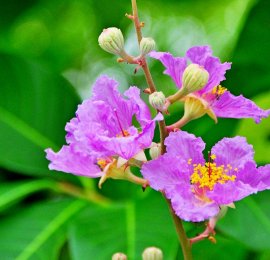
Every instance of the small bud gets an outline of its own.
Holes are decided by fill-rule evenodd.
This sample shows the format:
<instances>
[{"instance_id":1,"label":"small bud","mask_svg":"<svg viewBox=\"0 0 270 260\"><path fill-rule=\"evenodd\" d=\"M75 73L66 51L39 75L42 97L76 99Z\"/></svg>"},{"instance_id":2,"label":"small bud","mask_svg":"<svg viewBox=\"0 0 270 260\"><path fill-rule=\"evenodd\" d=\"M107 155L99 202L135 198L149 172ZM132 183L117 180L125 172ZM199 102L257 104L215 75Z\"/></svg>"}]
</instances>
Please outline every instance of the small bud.
<instances>
[{"instance_id":1,"label":"small bud","mask_svg":"<svg viewBox=\"0 0 270 260\"><path fill-rule=\"evenodd\" d=\"M191 92L197 91L203 88L207 83L209 78L209 74L207 70L206 70L201 66L197 64L191 64L184 70L182 82L183 84L183 89L185 90L186 94L193 93Z\"/></svg>"},{"instance_id":2,"label":"small bud","mask_svg":"<svg viewBox=\"0 0 270 260\"><path fill-rule=\"evenodd\" d=\"M142 56L144 56L146 55L150 52L155 49L155 45L156 45L154 40L151 38L146 38L144 36L140 42L140 51Z\"/></svg>"},{"instance_id":3,"label":"small bud","mask_svg":"<svg viewBox=\"0 0 270 260\"><path fill-rule=\"evenodd\" d=\"M161 250L159 248L155 247L150 247L145 249L142 255L143 260L162 260L163 258L163 254Z\"/></svg>"},{"instance_id":4,"label":"small bud","mask_svg":"<svg viewBox=\"0 0 270 260\"><path fill-rule=\"evenodd\" d=\"M104 29L102 33L100 35L98 39L99 44L102 49L110 53L121 56L124 52L124 39L121 30L115 27L109 27L111 28Z\"/></svg>"},{"instance_id":5,"label":"small bud","mask_svg":"<svg viewBox=\"0 0 270 260\"><path fill-rule=\"evenodd\" d=\"M153 143L152 147L150 148L149 153L152 159L154 159L158 158L161 154L161 147L160 143Z\"/></svg>"},{"instance_id":6,"label":"small bud","mask_svg":"<svg viewBox=\"0 0 270 260\"><path fill-rule=\"evenodd\" d=\"M153 108L154 108L160 111L164 111L166 110L165 105L166 101L165 94L164 96L163 92L155 92L149 95L149 102Z\"/></svg>"},{"instance_id":7,"label":"small bud","mask_svg":"<svg viewBox=\"0 0 270 260\"><path fill-rule=\"evenodd\" d=\"M120 253L116 253L112 256L112 260L127 260L127 256L125 254L118 252Z\"/></svg>"}]
</instances>

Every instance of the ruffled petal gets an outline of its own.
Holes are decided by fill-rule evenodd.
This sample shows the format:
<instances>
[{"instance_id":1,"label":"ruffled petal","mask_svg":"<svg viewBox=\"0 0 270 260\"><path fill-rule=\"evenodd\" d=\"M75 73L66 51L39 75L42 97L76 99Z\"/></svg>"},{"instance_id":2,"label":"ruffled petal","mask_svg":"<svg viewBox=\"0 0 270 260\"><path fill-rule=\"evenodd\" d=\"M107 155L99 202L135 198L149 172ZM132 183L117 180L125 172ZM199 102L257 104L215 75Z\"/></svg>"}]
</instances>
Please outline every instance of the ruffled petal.
<instances>
[{"instance_id":1,"label":"ruffled petal","mask_svg":"<svg viewBox=\"0 0 270 260\"><path fill-rule=\"evenodd\" d=\"M202 66L205 66L205 63L208 57L212 56L212 51L210 47L208 46L195 46L191 48L186 52L186 57L193 63L195 63Z\"/></svg>"},{"instance_id":2,"label":"ruffled petal","mask_svg":"<svg viewBox=\"0 0 270 260\"><path fill-rule=\"evenodd\" d=\"M221 183L216 184L213 190L208 192L207 195L210 198L220 205L224 205L232 203L232 202L240 200L249 195L257 192L258 188L259 178L255 163L249 162L236 174L236 181L229 181L224 184L219 184Z\"/></svg>"},{"instance_id":3,"label":"ruffled petal","mask_svg":"<svg viewBox=\"0 0 270 260\"><path fill-rule=\"evenodd\" d=\"M135 111L136 117L139 123L143 126L148 123L151 119L151 116L150 111L148 107L145 103L140 97L140 90L136 87L131 87L126 91L125 91L124 95L129 98L129 99L133 104L133 111Z\"/></svg>"},{"instance_id":4,"label":"ruffled petal","mask_svg":"<svg viewBox=\"0 0 270 260\"><path fill-rule=\"evenodd\" d=\"M177 185L172 189L165 194L171 199L172 206L177 216L186 221L198 222L203 221L215 216L219 213L219 205L214 202L206 202L198 199L194 195L190 189L190 184L184 184L186 185L180 184L182 185Z\"/></svg>"},{"instance_id":5,"label":"ruffled petal","mask_svg":"<svg viewBox=\"0 0 270 260\"><path fill-rule=\"evenodd\" d=\"M200 137L195 137L195 135L188 133L184 131L179 131L175 132L171 132L169 136L165 139L165 144L167 148L167 153L171 155L171 156L175 156L185 161L186 162L190 159L192 159L192 163L203 163L204 165L203 151L205 147L205 143L203 141Z\"/></svg>"},{"instance_id":6,"label":"ruffled petal","mask_svg":"<svg viewBox=\"0 0 270 260\"><path fill-rule=\"evenodd\" d=\"M241 95L239 96L235 96L230 93L231 92L226 91L222 96L211 105L212 109L216 115L216 116L220 117L229 118L253 118L256 123L260 122L262 118L267 118L270 114L270 109L266 110L264 110L260 108L252 101L246 98Z\"/></svg>"},{"instance_id":7,"label":"ruffled petal","mask_svg":"<svg viewBox=\"0 0 270 260\"><path fill-rule=\"evenodd\" d=\"M260 174L258 174L260 178L260 182L258 186L257 187L259 191L265 190L266 189L270 189L270 164L263 166L258 168L258 173Z\"/></svg>"},{"instance_id":8,"label":"ruffled petal","mask_svg":"<svg viewBox=\"0 0 270 260\"><path fill-rule=\"evenodd\" d=\"M129 127L131 125L133 113L133 103L132 103L127 100L123 98L118 90L118 84L116 81L109 77L105 75L98 77L93 87L93 90L92 101L102 101L109 106L111 110L115 113L114 117L116 122L117 121L117 116L121 122L121 126L125 129Z\"/></svg>"},{"instance_id":9,"label":"ruffled petal","mask_svg":"<svg viewBox=\"0 0 270 260\"><path fill-rule=\"evenodd\" d=\"M149 56L158 60L160 60L165 67L166 69L164 72L164 74L166 74L170 76L173 80L179 89L182 85L182 76L185 69L187 65L186 59L185 58L177 57L173 57L170 53L166 52L159 52L153 51L149 53Z\"/></svg>"},{"instance_id":10,"label":"ruffled petal","mask_svg":"<svg viewBox=\"0 0 270 260\"><path fill-rule=\"evenodd\" d=\"M175 157L166 154L161 156L154 160L148 162L144 164L141 170L143 177L149 181L150 186L154 189L158 191L166 189L173 187L178 183L189 182L189 169L187 165L182 163Z\"/></svg>"},{"instance_id":11,"label":"ruffled petal","mask_svg":"<svg viewBox=\"0 0 270 260\"><path fill-rule=\"evenodd\" d=\"M63 146L61 150L60 151L56 153L49 149L44 150L47 154L46 158L52 162L48 165L50 170L64 171L62 172L72 173L72 174L85 176L93 178L100 177L103 173L101 172L99 167L95 164L95 160L92 157L88 156L84 156L79 153L74 152L71 146Z\"/></svg>"},{"instance_id":12,"label":"ruffled petal","mask_svg":"<svg viewBox=\"0 0 270 260\"><path fill-rule=\"evenodd\" d=\"M204 88L197 93L201 94L206 93L214 87L219 85L221 81L225 80L225 74L227 69L228 71L231 67L231 63L221 63L219 58L212 56L212 51L210 47L208 46L196 46L189 49L186 54L186 57L191 60L192 63L195 63L199 65L204 67L208 72L209 74L209 78L208 82Z\"/></svg>"},{"instance_id":13,"label":"ruffled petal","mask_svg":"<svg viewBox=\"0 0 270 260\"><path fill-rule=\"evenodd\" d=\"M211 153L215 155L216 155L216 157L215 161L217 165L223 165L226 167L228 164L232 166L233 170L235 168L240 169L244 167L247 162L255 163L254 162L254 153L253 146L247 143L246 138L244 137L237 136L233 138L224 138L213 146Z\"/></svg>"}]
</instances>

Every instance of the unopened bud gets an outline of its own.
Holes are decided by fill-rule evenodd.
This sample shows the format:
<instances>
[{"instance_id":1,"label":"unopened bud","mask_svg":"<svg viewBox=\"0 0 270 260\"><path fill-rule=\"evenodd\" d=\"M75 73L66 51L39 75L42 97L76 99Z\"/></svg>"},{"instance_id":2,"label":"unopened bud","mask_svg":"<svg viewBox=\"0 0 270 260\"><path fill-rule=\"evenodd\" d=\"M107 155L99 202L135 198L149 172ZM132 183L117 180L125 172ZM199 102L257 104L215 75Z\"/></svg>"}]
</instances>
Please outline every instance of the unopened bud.
<instances>
[{"instance_id":1,"label":"unopened bud","mask_svg":"<svg viewBox=\"0 0 270 260\"><path fill-rule=\"evenodd\" d=\"M150 148L149 153L152 159L154 159L158 158L161 154L161 147L160 143L153 143L152 147Z\"/></svg>"},{"instance_id":2,"label":"unopened bud","mask_svg":"<svg viewBox=\"0 0 270 260\"><path fill-rule=\"evenodd\" d=\"M183 88L186 92L188 94L201 89L207 84L209 78L209 74L207 70L206 70L201 66L197 64L191 64L184 70L182 82L183 84Z\"/></svg>"},{"instance_id":3,"label":"unopened bud","mask_svg":"<svg viewBox=\"0 0 270 260\"><path fill-rule=\"evenodd\" d=\"M166 110L165 105L166 101L165 94L164 96L163 92L155 92L149 95L149 102L153 108L154 108L160 111L164 111Z\"/></svg>"},{"instance_id":4,"label":"unopened bud","mask_svg":"<svg viewBox=\"0 0 270 260\"><path fill-rule=\"evenodd\" d=\"M112 257L112 260L127 260L127 256L124 254L120 252L119 253L115 253Z\"/></svg>"},{"instance_id":5,"label":"unopened bud","mask_svg":"<svg viewBox=\"0 0 270 260\"><path fill-rule=\"evenodd\" d=\"M145 249L142 255L143 260L163 260L163 255L162 251L158 248L154 247L150 247Z\"/></svg>"},{"instance_id":6,"label":"unopened bud","mask_svg":"<svg viewBox=\"0 0 270 260\"><path fill-rule=\"evenodd\" d=\"M104 29L102 33L100 35L98 39L99 44L102 49L110 53L121 56L124 51L124 38L122 33L121 30L115 27L109 27L111 28Z\"/></svg>"},{"instance_id":7,"label":"unopened bud","mask_svg":"<svg viewBox=\"0 0 270 260\"><path fill-rule=\"evenodd\" d=\"M148 54L150 52L155 49L155 45L156 45L154 40L151 38L147 38L143 37L140 42L140 51L142 56L144 56Z\"/></svg>"}]
</instances>

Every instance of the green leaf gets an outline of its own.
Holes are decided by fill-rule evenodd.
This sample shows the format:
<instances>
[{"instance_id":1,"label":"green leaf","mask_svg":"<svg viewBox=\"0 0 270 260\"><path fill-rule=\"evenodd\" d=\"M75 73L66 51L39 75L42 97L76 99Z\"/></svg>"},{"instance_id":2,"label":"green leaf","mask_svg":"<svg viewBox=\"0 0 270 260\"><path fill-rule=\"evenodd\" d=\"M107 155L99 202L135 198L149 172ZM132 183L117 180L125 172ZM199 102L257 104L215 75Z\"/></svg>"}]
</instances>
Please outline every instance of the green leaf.
<instances>
[{"instance_id":1,"label":"green leaf","mask_svg":"<svg viewBox=\"0 0 270 260\"><path fill-rule=\"evenodd\" d=\"M229 71L225 86L229 86L229 89L235 94L243 94L247 97L254 96L261 92L269 90L270 78L269 69L270 71L270 63L268 62L270 59L269 45L270 37L269 30L270 18L269 14L270 4L269 0L262 0L257 2L257 4L251 11L244 27L240 35L238 44L234 52L232 70Z\"/></svg>"},{"instance_id":2,"label":"green leaf","mask_svg":"<svg viewBox=\"0 0 270 260\"><path fill-rule=\"evenodd\" d=\"M197 260L214 259L225 260L232 259L243 260L247 259L247 252L245 247L240 243L234 240L222 237L222 236L218 234L215 236L216 242L217 240L216 244L211 243L208 239L204 240L197 243L196 243L192 246L193 258Z\"/></svg>"},{"instance_id":3,"label":"green leaf","mask_svg":"<svg viewBox=\"0 0 270 260\"><path fill-rule=\"evenodd\" d=\"M46 180L37 180L33 181L26 181L2 183L0 185L0 212L4 210L18 201L22 199L28 195L35 192L46 189L50 189L54 188L55 184L54 182Z\"/></svg>"},{"instance_id":4,"label":"green leaf","mask_svg":"<svg viewBox=\"0 0 270 260\"><path fill-rule=\"evenodd\" d=\"M84 207L86 203L78 200L59 200L61 201L48 202L44 202L16 212L16 214L12 215L2 220L1 219L0 230L1 235L0 240L1 259L14 259L18 260L31 259L58 259L59 250L65 241L66 235L65 231L70 219Z\"/></svg>"},{"instance_id":5,"label":"green leaf","mask_svg":"<svg viewBox=\"0 0 270 260\"><path fill-rule=\"evenodd\" d=\"M109 208L100 208L91 206L85 209L71 227L70 234L70 242L71 254L74 260L79 259L95 259L104 260L110 259L113 254L117 252L122 252L128 255L129 259L141 259L141 254L146 247L155 246L161 248L164 254L164 259L175 259L177 254L179 244L177 238L169 212L165 201L159 193L151 191L148 196L135 202L128 202L124 205L120 205Z\"/></svg>"},{"instance_id":6,"label":"green leaf","mask_svg":"<svg viewBox=\"0 0 270 260\"><path fill-rule=\"evenodd\" d=\"M240 202L236 203L236 209L230 209L225 217L218 223L217 228L221 230L225 234L237 240L248 247L253 250L265 250L270 249L269 241L270 233L270 217L269 198L270 192L266 191L260 193L257 195L247 198Z\"/></svg>"},{"instance_id":7,"label":"green leaf","mask_svg":"<svg viewBox=\"0 0 270 260\"><path fill-rule=\"evenodd\" d=\"M13 56L2 54L0 57L0 83L1 87L0 104L0 155L0 166L16 172L34 175L45 175L49 173L48 166L48 162L45 158L45 154L44 149L50 147L56 150L64 143L64 127L66 123L73 115L79 100L73 89L66 81L50 72L46 67L35 63L28 62L24 60Z\"/></svg>"}]
</instances>

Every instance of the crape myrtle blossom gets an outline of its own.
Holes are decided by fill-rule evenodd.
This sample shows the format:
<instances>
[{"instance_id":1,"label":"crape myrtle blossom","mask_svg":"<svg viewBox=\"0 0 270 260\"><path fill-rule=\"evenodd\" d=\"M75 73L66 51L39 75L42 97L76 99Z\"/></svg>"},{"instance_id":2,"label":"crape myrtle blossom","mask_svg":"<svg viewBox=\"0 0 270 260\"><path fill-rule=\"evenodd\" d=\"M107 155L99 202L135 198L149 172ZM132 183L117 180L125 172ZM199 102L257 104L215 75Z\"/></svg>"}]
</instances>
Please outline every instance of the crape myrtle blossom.
<instances>
[{"instance_id":1,"label":"crape myrtle blossom","mask_svg":"<svg viewBox=\"0 0 270 260\"><path fill-rule=\"evenodd\" d=\"M183 88L183 74L189 63L196 64L203 68L208 72L209 76L208 80L204 87L187 95L182 96L180 99L185 101L185 114L185 122L202 116L207 113L209 116L217 122L217 117L232 118L253 118L257 124L264 118L270 116L270 110L263 110L250 100L242 96L234 96L225 88L219 85L221 81L225 80L225 72L231 68L231 63L221 63L219 58L213 56L212 51L209 46L196 46L189 49L186 53L185 57L173 57L169 52L159 52L153 51L148 55L151 57L160 60L167 70L163 72L171 77L179 90L177 94L168 97L168 105L178 100L179 94ZM181 122L174 124L175 128L181 127Z\"/></svg>"},{"instance_id":2,"label":"crape myrtle blossom","mask_svg":"<svg viewBox=\"0 0 270 260\"><path fill-rule=\"evenodd\" d=\"M146 160L143 150L151 145L155 127L155 121L163 118L160 113L153 121L149 110L145 103L141 100L139 88L131 87L123 94L129 99L122 97L117 88L119 83L105 75L98 78L93 87L93 94L91 98L85 101L79 106L75 117L68 123L65 128L67 132L66 139L68 145L64 145L60 151L56 153L50 149L46 149L47 155L47 159L51 161L49 168L52 170L62 171L78 175L88 176L93 178L102 176L101 183L108 177L119 179L129 179L135 182L139 181L136 176L132 175L129 168L129 163L139 163L138 159L144 161ZM131 123L135 118L141 126L139 130ZM146 184L144 180L142 184Z\"/></svg>"},{"instance_id":3,"label":"crape myrtle blossom","mask_svg":"<svg viewBox=\"0 0 270 260\"><path fill-rule=\"evenodd\" d=\"M222 205L233 205L232 203L259 191L270 188L270 165L257 168L253 158L254 154L253 147L247 143L244 137L225 138L220 141L213 147L209 155L208 162L203 159L203 152L205 144L201 138L197 138L192 134L182 131L171 132L165 141L167 148L167 152L156 159L144 164L142 168L142 174L149 182L149 184L153 189L164 192L167 198L171 200L172 206L176 214L182 219L195 222L202 221L217 216Z\"/></svg>"}]
</instances>

